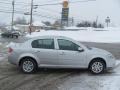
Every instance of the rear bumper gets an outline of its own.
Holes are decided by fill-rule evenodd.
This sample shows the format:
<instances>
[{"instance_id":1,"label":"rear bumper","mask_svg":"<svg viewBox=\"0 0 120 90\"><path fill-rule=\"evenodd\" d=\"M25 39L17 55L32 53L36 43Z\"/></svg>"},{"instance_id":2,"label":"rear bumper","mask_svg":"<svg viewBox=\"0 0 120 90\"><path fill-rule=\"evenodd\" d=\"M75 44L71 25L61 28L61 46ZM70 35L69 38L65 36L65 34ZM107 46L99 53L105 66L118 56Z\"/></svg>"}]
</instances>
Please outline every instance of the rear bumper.
<instances>
[{"instance_id":1,"label":"rear bumper","mask_svg":"<svg viewBox=\"0 0 120 90\"><path fill-rule=\"evenodd\" d=\"M17 60L16 56L10 55L8 55L8 62L14 65L19 65L17 64Z\"/></svg>"}]
</instances>

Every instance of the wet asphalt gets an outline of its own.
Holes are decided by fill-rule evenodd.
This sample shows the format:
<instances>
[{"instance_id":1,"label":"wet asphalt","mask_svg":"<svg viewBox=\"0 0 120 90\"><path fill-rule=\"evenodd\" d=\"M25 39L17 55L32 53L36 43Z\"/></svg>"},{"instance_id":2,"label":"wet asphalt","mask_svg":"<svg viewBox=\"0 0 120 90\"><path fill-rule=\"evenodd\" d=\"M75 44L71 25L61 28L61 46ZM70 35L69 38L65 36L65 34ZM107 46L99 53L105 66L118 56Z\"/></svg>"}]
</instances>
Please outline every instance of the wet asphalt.
<instances>
[{"instance_id":1,"label":"wet asphalt","mask_svg":"<svg viewBox=\"0 0 120 90\"><path fill-rule=\"evenodd\" d=\"M20 43L18 42L23 42L28 38L22 37L18 38L20 39L12 39L4 38L0 38L0 43L2 43L0 46L0 57L2 57L2 61L0 61L0 90L112 90L112 88L111 86L118 88L113 90L120 90L120 85L119 83L115 86L112 82L114 81L110 78L118 78L119 82L120 80L120 74L119 72L120 66L113 70L100 75L92 75L88 70L74 69L39 69L37 73L33 74L24 74L15 66L8 63L7 58L7 49L6 45L11 42L15 42ZM107 50L113 54L117 59L120 59L120 44L118 43L111 44L105 43L97 43L85 42L81 42L84 44L93 47L95 47Z\"/></svg>"}]
</instances>

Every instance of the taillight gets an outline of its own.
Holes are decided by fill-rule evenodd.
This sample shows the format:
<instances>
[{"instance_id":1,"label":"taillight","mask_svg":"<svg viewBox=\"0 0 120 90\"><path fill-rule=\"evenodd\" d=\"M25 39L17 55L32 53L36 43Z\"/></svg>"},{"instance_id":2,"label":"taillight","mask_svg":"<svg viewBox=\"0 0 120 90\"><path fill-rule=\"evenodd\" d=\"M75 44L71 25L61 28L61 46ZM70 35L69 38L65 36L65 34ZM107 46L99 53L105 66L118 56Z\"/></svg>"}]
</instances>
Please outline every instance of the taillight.
<instances>
[{"instance_id":1,"label":"taillight","mask_svg":"<svg viewBox=\"0 0 120 90\"><path fill-rule=\"evenodd\" d=\"M14 50L12 48L9 48L8 52L10 53Z\"/></svg>"}]
</instances>

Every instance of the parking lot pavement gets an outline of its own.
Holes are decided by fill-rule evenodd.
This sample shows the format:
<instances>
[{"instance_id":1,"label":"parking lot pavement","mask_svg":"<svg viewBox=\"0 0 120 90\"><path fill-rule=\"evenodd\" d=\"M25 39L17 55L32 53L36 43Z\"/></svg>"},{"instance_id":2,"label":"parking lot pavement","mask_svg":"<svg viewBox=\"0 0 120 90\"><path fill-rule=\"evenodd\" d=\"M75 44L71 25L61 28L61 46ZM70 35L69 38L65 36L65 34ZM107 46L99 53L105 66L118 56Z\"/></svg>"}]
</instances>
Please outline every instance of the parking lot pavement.
<instances>
[{"instance_id":1,"label":"parking lot pavement","mask_svg":"<svg viewBox=\"0 0 120 90\"><path fill-rule=\"evenodd\" d=\"M113 70L106 72L103 74L98 75L94 75L90 74L88 70L74 69L39 69L37 73L33 74L24 74L15 66L8 63L7 58L7 49L6 45L9 43L2 43L2 45L0 45L0 56L3 57L1 62L0 60L0 90L120 90L120 65L119 65ZM120 58L119 53L120 49L119 48L120 44L107 44L89 43L83 43L90 46L94 46L96 47L105 49L109 51L114 54L117 58L118 59Z\"/></svg>"},{"instance_id":2,"label":"parking lot pavement","mask_svg":"<svg viewBox=\"0 0 120 90\"><path fill-rule=\"evenodd\" d=\"M83 44L94 47L100 48L108 51L112 53L116 58L116 59L120 59L120 43L98 43L86 42L82 42Z\"/></svg>"},{"instance_id":3,"label":"parking lot pavement","mask_svg":"<svg viewBox=\"0 0 120 90\"><path fill-rule=\"evenodd\" d=\"M18 38L4 38L0 37L0 43L7 43L14 42L18 43L23 42L26 40L28 40L28 38L21 36L17 39Z\"/></svg>"}]
</instances>

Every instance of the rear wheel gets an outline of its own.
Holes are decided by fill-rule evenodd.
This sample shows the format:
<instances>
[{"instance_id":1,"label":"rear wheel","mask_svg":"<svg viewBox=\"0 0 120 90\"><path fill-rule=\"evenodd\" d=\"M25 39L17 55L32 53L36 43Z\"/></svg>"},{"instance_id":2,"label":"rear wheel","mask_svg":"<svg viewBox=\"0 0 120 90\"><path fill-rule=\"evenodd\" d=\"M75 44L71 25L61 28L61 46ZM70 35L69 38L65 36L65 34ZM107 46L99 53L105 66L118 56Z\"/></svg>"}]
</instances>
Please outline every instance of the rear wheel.
<instances>
[{"instance_id":1,"label":"rear wheel","mask_svg":"<svg viewBox=\"0 0 120 90\"><path fill-rule=\"evenodd\" d=\"M91 62L89 67L90 71L94 74L99 74L104 72L106 67L105 62L101 60L95 60Z\"/></svg>"},{"instance_id":2,"label":"rear wheel","mask_svg":"<svg viewBox=\"0 0 120 90\"><path fill-rule=\"evenodd\" d=\"M25 73L32 73L36 72L37 68L37 63L31 58L26 58L22 59L22 60L20 64L20 69Z\"/></svg>"},{"instance_id":3,"label":"rear wheel","mask_svg":"<svg viewBox=\"0 0 120 90\"><path fill-rule=\"evenodd\" d=\"M17 38L18 38L17 34L16 37Z\"/></svg>"}]
</instances>

